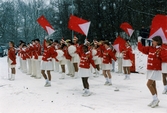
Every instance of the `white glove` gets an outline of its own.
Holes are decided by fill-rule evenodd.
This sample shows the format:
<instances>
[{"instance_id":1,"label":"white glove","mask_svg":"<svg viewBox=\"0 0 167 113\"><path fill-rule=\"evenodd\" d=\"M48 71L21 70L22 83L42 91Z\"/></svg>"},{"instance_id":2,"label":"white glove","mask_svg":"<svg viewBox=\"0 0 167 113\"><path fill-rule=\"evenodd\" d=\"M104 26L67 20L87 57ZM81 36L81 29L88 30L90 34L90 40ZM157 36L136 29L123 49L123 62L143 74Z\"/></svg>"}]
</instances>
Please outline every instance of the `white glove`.
<instances>
[{"instance_id":1,"label":"white glove","mask_svg":"<svg viewBox=\"0 0 167 113\"><path fill-rule=\"evenodd\" d=\"M99 75L99 71L96 69L98 68L95 69L96 75Z\"/></svg>"},{"instance_id":2,"label":"white glove","mask_svg":"<svg viewBox=\"0 0 167 113\"><path fill-rule=\"evenodd\" d=\"M140 36L138 36L138 42L141 42L142 37Z\"/></svg>"},{"instance_id":3,"label":"white glove","mask_svg":"<svg viewBox=\"0 0 167 113\"><path fill-rule=\"evenodd\" d=\"M48 38L48 36L45 36L46 41Z\"/></svg>"},{"instance_id":4,"label":"white glove","mask_svg":"<svg viewBox=\"0 0 167 113\"><path fill-rule=\"evenodd\" d=\"M26 48L22 48L23 51L26 51Z\"/></svg>"},{"instance_id":5,"label":"white glove","mask_svg":"<svg viewBox=\"0 0 167 113\"><path fill-rule=\"evenodd\" d=\"M30 46L33 47L33 46L30 42Z\"/></svg>"},{"instance_id":6,"label":"white glove","mask_svg":"<svg viewBox=\"0 0 167 113\"><path fill-rule=\"evenodd\" d=\"M13 62L9 57L9 64L11 65Z\"/></svg>"},{"instance_id":7,"label":"white glove","mask_svg":"<svg viewBox=\"0 0 167 113\"><path fill-rule=\"evenodd\" d=\"M48 61L52 61L52 58L47 58Z\"/></svg>"}]
</instances>

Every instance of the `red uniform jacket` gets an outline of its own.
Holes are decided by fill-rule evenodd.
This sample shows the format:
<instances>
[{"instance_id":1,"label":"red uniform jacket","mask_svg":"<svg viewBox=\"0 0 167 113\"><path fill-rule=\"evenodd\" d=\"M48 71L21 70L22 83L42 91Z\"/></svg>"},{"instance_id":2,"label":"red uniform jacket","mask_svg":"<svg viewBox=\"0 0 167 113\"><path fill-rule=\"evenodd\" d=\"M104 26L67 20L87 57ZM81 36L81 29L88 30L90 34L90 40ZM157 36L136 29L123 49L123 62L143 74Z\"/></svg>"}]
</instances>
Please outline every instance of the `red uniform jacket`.
<instances>
[{"instance_id":1,"label":"red uniform jacket","mask_svg":"<svg viewBox=\"0 0 167 113\"><path fill-rule=\"evenodd\" d=\"M97 55L98 57L102 57L103 55L100 47L99 47L95 50L97 50Z\"/></svg>"},{"instance_id":2,"label":"red uniform jacket","mask_svg":"<svg viewBox=\"0 0 167 113\"><path fill-rule=\"evenodd\" d=\"M93 60L92 61L92 56L89 50L87 53L83 53L81 54L79 67L89 69L90 68L90 64L92 64L92 65L95 69L95 64Z\"/></svg>"},{"instance_id":3,"label":"red uniform jacket","mask_svg":"<svg viewBox=\"0 0 167 113\"><path fill-rule=\"evenodd\" d=\"M23 58L23 51L21 47L19 50L20 58L24 59Z\"/></svg>"},{"instance_id":4,"label":"red uniform jacket","mask_svg":"<svg viewBox=\"0 0 167 113\"><path fill-rule=\"evenodd\" d=\"M125 60L129 60L133 61L133 56L131 47L130 46L128 47L124 50L122 52L124 61Z\"/></svg>"},{"instance_id":5,"label":"red uniform jacket","mask_svg":"<svg viewBox=\"0 0 167 113\"><path fill-rule=\"evenodd\" d=\"M46 47L45 43L46 41L46 40L44 40L44 45L43 43L44 51L42 59L44 61L49 61L53 58L56 58L57 54L57 52L55 52L54 48L50 46Z\"/></svg>"},{"instance_id":6,"label":"red uniform jacket","mask_svg":"<svg viewBox=\"0 0 167 113\"><path fill-rule=\"evenodd\" d=\"M161 48L160 47L156 48L156 47L147 46L147 47L142 46L141 42L138 42L138 50L147 55L148 55L147 64L147 69L150 70L161 70L161 60L160 56L161 52L160 54Z\"/></svg>"},{"instance_id":7,"label":"red uniform jacket","mask_svg":"<svg viewBox=\"0 0 167 113\"><path fill-rule=\"evenodd\" d=\"M22 60L26 60L27 56L26 50L27 49L23 50L25 48L22 48L21 51L20 50Z\"/></svg>"},{"instance_id":8,"label":"red uniform jacket","mask_svg":"<svg viewBox=\"0 0 167 113\"><path fill-rule=\"evenodd\" d=\"M26 58L30 59L31 58L32 58L31 54L30 47L27 47L26 50Z\"/></svg>"},{"instance_id":9,"label":"red uniform jacket","mask_svg":"<svg viewBox=\"0 0 167 113\"><path fill-rule=\"evenodd\" d=\"M76 44L73 45L76 46L76 52L80 57L82 53L81 54L82 49L82 45Z\"/></svg>"},{"instance_id":10,"label":"red uniform jacket","mask_svg":"<svg viewBox=\"0 0 167 113\"><path fill-rule=\"evenodd\" d=\"M20 48L21 50L20 46L17 50L18 54L19 57L20 55Z\"/></svg>"},{"instance_id":11,"label":"red uniform jacket","mask_svg":"<svg viewBox=\"0 0 167 113\"><path fill-rule=\"evenodd\" d=\"M63 49L64 55L67 60L71 60L71 57L68 51L68 47L64 47Z\"/></svg>"},{"instance_id":12,"label":"red uniform jacket","mask_svg":"<svg viewBox=\"0 0 167 113\"><path fill-rule=\"evenodd\" d=\"M99 57L103 58L101 57L103 57L103 52L107 50L106 49L102 43L101 45L99 45L98 49Z\"/></svg>"},{"instance_id":13,"label":"red uniform jacket","mask_svg":"<svg viewBox=\"0 0 167 113\"><path fill-rule=\"evenodd\" d=\"M34 59L38 59L38 56L41 55L41 45L38 43L37 42L34 46Z\"/></svg>"},{"instance_id":14,"label":"red uniform jacket","mask_svg":"<svg viewBox=\"0 0 167 113\"><path fill-rule=\"evenodd\" d=\"M29 53L31 57L32 58L34 54L34 49L33 45L30 45L29 49L30 53Z\"/></svg>"},{"instance_id":15,"label":"red uniform jacket","mask_svg":"<svg viewBox=\"0 0 167 113\"><path fill-rule=\"evenodd\" d=\"M112 60L113 58L116 62L116 59L115 54L112 52L111 48L106 49L103 53L103 63L106 64L111 64L112 62Z\"/></svg>"},{"instance_id":16,"label":"red uniform jacket","mask_svg":"<svg viewBox=\"0 0 167 113\"><path fill-rule=\"evenodd\" d=\"M15 49L14 47L10 47L8 51L8 56L11 61L12 59L12 61L11 65L15 65L16 64L16 60Z\"/></svg>"},{"instance_id":17,"label":"red uniform jacket","mask_svg":"<svg viewBox=\"0 0 167 113\"><path fill-rule=\"evenodd\" d=\"M167 45L165 44L163 44L161 48L160 56L163 63L167 63Z\"/></svg>"}]
</instances>

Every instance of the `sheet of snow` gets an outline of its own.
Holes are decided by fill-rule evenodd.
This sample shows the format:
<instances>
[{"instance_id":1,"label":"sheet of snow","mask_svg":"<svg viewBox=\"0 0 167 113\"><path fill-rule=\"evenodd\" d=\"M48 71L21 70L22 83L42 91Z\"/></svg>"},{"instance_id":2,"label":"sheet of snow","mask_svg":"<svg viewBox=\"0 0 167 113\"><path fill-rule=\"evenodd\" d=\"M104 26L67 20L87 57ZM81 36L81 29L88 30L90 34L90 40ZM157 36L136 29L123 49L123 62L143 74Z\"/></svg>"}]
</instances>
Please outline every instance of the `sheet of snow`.
<instances>
[{"instance_id":1,"label":"sheet of snow","mask_svg":"<svg viewBox=\"0 0 167 113\"><path fill-rule=\"evenodd\" d=\"M111 86L104 86L105 79L101 74L98 78L90 77L89 81L90 85L90 91L94 93L88 97L82 97L83 89L82 83L80 78L74 79L68 76L63 80L60 80L59 78L61 74L57 72L52 72L52 87L44 87L45 81L44 79L36 79L31 77L21 72L18 68L19 64L18 63L17 67L16 81L11 81L7 80L8 73L8 69L6 61L6 57L2 57L4 58L0 58L0 113L167 113L167 95L162 95L163 86L162 81L158 81L157 84L158 93L159 93L158 97L160 100L159 106L155 108L151 108L146 105L152 101L152 97L146 86L146 81L145 74L131 73L131 80L123 80L124 76L122 74L111 72L113 85ZM135 50L136 58L136 70L138 70L142 73L146 71L146 56L136 51ZM117 87L120 91L113 91Z\"/></svg>"}]
</instances>

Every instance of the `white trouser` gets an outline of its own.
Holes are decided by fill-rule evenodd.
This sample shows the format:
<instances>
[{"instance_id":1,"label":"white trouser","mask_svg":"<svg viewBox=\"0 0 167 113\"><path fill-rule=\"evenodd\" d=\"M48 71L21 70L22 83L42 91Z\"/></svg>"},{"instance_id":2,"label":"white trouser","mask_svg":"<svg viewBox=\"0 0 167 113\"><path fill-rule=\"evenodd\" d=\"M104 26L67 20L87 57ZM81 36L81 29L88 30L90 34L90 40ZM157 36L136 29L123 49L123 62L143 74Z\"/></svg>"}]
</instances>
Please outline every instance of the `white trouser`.
<instances>
[{"instance_id":1,"label":"white trouser","mask_svg":"<svg viewBox=\"0 0 167 113\"><path fill-rule=\"evenodd\" d=\"M35 59L36 72L36 76L37 78L41 78L41 73L40 64L42 62L37 59Z\"/></svg>"},{"instance_id":2,"label":"white trouser","mask_svg":"<svg viewBox=\"0 0 167 113\"><path fill-rule=\"evenodd\" d=\"M54 70L57 72L59 72L59 62L55 61Z\"/></svg>"},{"instance_id":3,"label":"white trouser","mask_svg":"<svg viewBox=\"0 0 167 113\"><path fill-rule=\"evenodd\" d=\"M56 66L56 61L53 57L52 59L53 69L53 71L57 72L56 68L55 64Z\"/></svg>"},{"instance_id":4,"label":"white trouser","mask_svg":"<svg viewBox=\"0 0 167 113\"><path fill-rule=\"evenodd\" d=\"M68 59L66 60L67 62L68 74L72 74L73 76L74 72L74 68L73 63L69 60Z\"/></svg>"},{"instance_id":5,"label":"white trouser","mask_svg":"<svg viewBox=\"0 0 167 113\"><path fill-rule=\"evenodd\" d=\"M19 67L22 71L22 66L21 57L19 56L18 55L19 59L20 67Z\"/></svg>"},{"instance_id":6,"label":"white trouser","mask_svg":"<svg viewBox=\"0 0 167 113\"><path fill-rule=\"evenodd\" d=\"M35 61L32 57L31 61L31 65L32 71L31 75L34 76L36 76L36 70Z\"/></svg>"},{"instance_id":7,"label":"white trouser","mask_svg":"<svg viewBox=\"0 0 167 113\"><path fill-rule=\"evenodd\" d=\"M117 62L118 60L118 73L122 73L122 58L118 57Z\"/></svg>"},{"instance_id":8,"label":"white trouser","mask_svg":"<svg viewBox=\"0 0 167 113\"><path fill-rule=\"evenodd\" d=\"M92 65L90 65L90 69L91 73L94 73L94 69Z\"/></svg>"},{"instance_id":9,"label":"white trouser","mask_svg":"<svg viewBox=\"0 0 167 113\"><path fill-rule=\"evenodd\" d=\"M20 61L22 62L22 71L23 73L27 73L27 61L25 60Z\"/></svg>"},{"instance_id":10,"label":"white trouser","mask_svg":"<svg viewBox=\"0 0 167 113\"><path fill-rule=\"evenodd\" d=\"M20 70L23 71L23 61L21 57L20 58Z\"/></svg>"},{"instance_id":11,"label":"white trouser","mask_svg":"<svg viewBox=\"0 0 167 113\"><path fill-rule=\"evenodd\" d=\"M31 63L31 59L27 59L27 73L28 75L32 73L32 70L31 65L32 67Z\"/></svg>"}]
</instances>

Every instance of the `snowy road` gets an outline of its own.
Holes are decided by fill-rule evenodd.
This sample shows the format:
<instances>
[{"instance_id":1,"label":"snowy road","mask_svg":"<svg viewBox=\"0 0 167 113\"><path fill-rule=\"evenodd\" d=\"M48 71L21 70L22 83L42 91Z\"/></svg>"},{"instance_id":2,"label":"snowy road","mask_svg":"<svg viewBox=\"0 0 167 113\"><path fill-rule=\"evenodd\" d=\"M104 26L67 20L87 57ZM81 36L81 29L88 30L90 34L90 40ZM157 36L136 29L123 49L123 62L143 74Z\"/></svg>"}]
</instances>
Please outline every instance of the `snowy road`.
<instances>
[{"instance_id":1,"label":"snowy road","mask_svg":"<svg viewBox=\"0 0 167 113\"><path fill-rule=\"evenodd\" d=\"M80 78L76 79L73 79L67 76L64 80L59 80L60 73L52 72L52 87L44 87L45 82L43 78L41 79L37 79L33 78L28 75L24 74L17 68L16 81L11 81L7 80L7 68L6 57L0 59L0 113L167 113L167 95L160 94L163 90L163 86L161 81L157 82L157 86L159 94L158 96L160 100L159 106L155 108L151 108L146 105L152 101L152 97L146 86L146 80L144 74L131 73L131 80L123 80L124 76L121 74L116 73L112 73L113 79L113 86L104 86L105 79L101 75L97 78L90 77L89 81L90 85L90 89L93 93L93 95L86 97L82 97L82 92L83 87ZM115 87L119 87L119 91L114 91Z\"/></svg>"}]
</instances>

